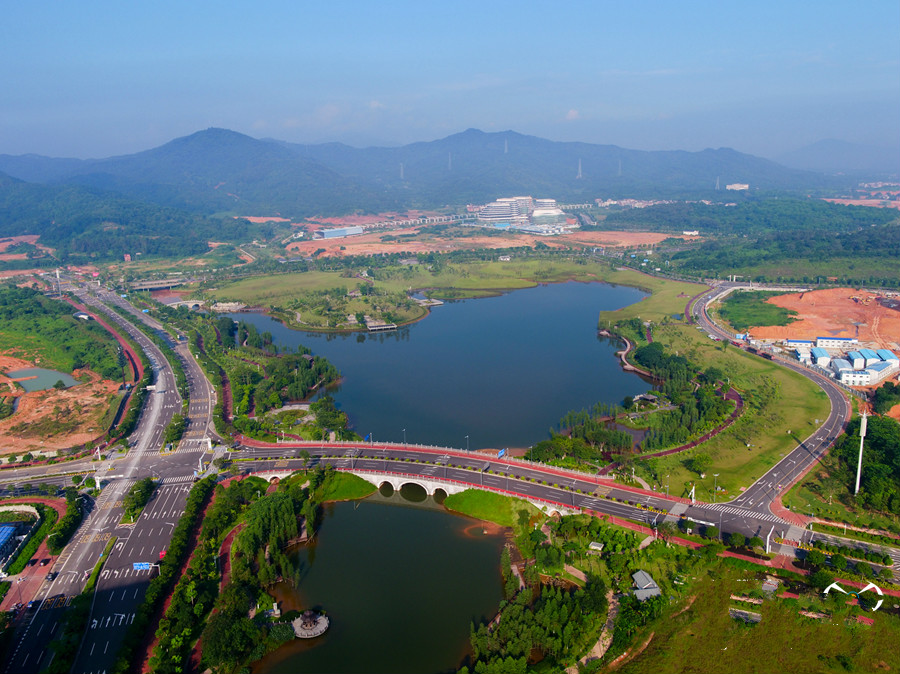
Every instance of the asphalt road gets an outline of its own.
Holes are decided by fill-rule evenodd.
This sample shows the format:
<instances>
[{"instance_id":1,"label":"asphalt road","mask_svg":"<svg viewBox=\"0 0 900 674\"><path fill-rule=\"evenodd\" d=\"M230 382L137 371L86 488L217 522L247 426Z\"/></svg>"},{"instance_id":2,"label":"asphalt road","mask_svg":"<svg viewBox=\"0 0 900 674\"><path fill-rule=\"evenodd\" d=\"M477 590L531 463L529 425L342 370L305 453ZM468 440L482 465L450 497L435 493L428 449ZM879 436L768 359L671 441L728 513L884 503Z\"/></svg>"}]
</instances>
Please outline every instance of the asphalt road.
<instances>
[{"instance_id":1,"label":"asphalt road","mask_svg":"<svg viewBox=\"0 0 900 674\"><path fill-rule=\"evenodd\" d=\"M787 455L736 498L727 503L730 507L749 510L759 514L771 513L770 504L781 493L785 491L817 462L842 432L851 415L851 406L844 391L832 380L798 363L778 359L778 364L806 376L822 388L829 400L831 407L830 413L822 425L810 436L802 441ZM725 291L735 288L746 287L746 284L725 283L706 292L691 306L695 321L709 334L715 335L721 339L732 339L733 335L723 330L710 319L707 310L707 305L722 295Z\"/></svg>"},{"instance_id":2,"label":"asphalt road","mask_svg":"<svg viewBox=\"0 0 900 674\"><path fill-rule=\"evenodd\" d=\"M51 571L58 573L53 581L45 581L36 595L35 604L17 619L14 640L0 671L12 673L36 671L47 665L53 655L48 643L57 636L71 598L82 591L86 580L112 535L117 538L97 585L90 623L99 625L86 633L73 672L111 671L115 660L117 645L155 570L134 572L133 561L157 562L182 511L195 469L208 445L203 439L211 423L211 412L215 403L210 386L184 344L175 346L186 372L190 402L188 424L183 442L175 453L162 454L164 430L182 404L172 369L159 348L130 322L104 308L100 300L109 301L130 312L135 321L148 319L114 294L101 291L99 298L81 288L73 288L90 310L102 311L143 349L151 364L156 391L149 394L129 442L131 449L123 456L98 463L89 459L58 464L55 470L68 472L90 470L107 485ZM161 485L136 524L126 526L118 524L123 516L122 500L136 480L147 475L158 477ZM12 480L71 484L71 476L51 476L47 467L16 470ZM157 322L151 329L161 328Z\"/></svg>"}]
</instances>

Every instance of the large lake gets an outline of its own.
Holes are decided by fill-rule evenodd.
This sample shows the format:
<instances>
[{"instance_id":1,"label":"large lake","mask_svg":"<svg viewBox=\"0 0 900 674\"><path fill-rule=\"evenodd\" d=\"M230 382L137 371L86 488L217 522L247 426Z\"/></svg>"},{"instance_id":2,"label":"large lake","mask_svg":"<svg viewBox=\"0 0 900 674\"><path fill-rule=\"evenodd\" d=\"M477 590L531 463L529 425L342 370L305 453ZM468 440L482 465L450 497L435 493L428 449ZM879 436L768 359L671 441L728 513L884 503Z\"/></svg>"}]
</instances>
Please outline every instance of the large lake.
<instances>
[{"instance_id":1,"label":"large lake","mask_svg":"<svg viewBox=\"0 0 900 674\"><path fill-rule=\"evenodd\" d=\"M252 666L254 674L293 674L297 672L391 674L433 674L457 671L468 651L469 626L493 618L502 597L500 554L505 539L499 534L484 534L478 521L448 513L430 499L415 507L403 507L399 493L389 500L377 494L362 501L325 504L323 521L312 544L300 546L294 553L302 571L298 587L280 583L273 592L283 611L317 607L326 611L332 624L325 636L310 640L294 640Z\"/></svg>"},{"instance_id":2,"label":"large lake","mask_svg":"<svg viewBox=\"0 0 900 674\"><path fill-rule=\"evenodd\" d=\"M610 404L650 390L651 385L636 375L622 370L615 355L620 343L597 335L598 312L622 308L641 300L647 293L633 288L599 283L568 282L518 290L494 297L451 302L435 307L427 318L394 332L371 334L330 334L290 330L267 316L256 314L232 314L233 319L254 323L260 331L270 331L280 347L303 345L328 358L342 373L344 380L333 394L340 407L349 414L352 427L363 437L371 433L375 441L403 441L414 443L464 448L483 448L528 447L548 437L548 433L568 411L589 408L599 401Z\"/></svg>"}]
</instances>

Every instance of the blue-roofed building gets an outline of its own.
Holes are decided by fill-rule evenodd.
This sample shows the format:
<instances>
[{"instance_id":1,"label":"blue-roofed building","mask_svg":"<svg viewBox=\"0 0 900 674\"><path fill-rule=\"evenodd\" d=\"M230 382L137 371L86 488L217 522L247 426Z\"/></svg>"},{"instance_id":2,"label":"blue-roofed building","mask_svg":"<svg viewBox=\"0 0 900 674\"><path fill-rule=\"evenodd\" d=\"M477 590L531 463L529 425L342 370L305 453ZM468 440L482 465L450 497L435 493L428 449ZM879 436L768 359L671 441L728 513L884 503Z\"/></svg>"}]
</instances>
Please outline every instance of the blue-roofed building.
<instances>
[{"instance_id":1,"label":"blue-roofed building","mask_svg":"<svg viewBox=\"0 0 900 674\"><path fill-rule=\"evenodd\" d=\"M845 370L854 370L852 363L845 359L839 358L832 360L830 364L833 370L837 373L839 373Z\"/></svg>"},{"instance_id":2,"label":"blue-roofed building","mask_svg":"<svg viewBox=\"0 0 900 674\"><path fill-rule=\"evenodd\" d=\"M863 370L841 370L835 375L843 384L853 386L866 386L878 384L885 379L890 377L900 369L900 365L894 361L880 361L875 363Z\"/></svg>"},{"instance_id":3,"label":"blue-roofed building","mask_svg":"<svg viewBox=\"0 0 900 674\"><path fill-rule=\"evenodd\" d=\"M0 526L0 559L4 559L10 555L15 550L17 543L16 535L17 527L12 525L5 525Z\"/></svg>"},{"instance_id":4,"label":"blue-roofed building","mask_svg":"<svg viewBox=\"0 0 900 674\"><path fill-rule=\"evenodd\" d=\"M836 348L845 349L855 344L858 344L858 340L854 338L826 337L817 337L816 342L816 346L822 348Z\"/></svg>"},{"instance_id":5,"label":"blue-roofed building","mask_svg":"<svg viewBox=\"0 0 900 674\"><path fill-rule=\"evenodd\" d=\"M859 351L851 351L847 353L847 358L852 364L854 369L860 369L864 368L865 364L865 359Z\"/></svg>"},{"instance_id":6,"label":"blue-roofed building","mask_svg":"<svg viewBox=\"0 0 900 674\"><path fill-rule=\"evenodd\" d=\"M876 353L883 361L890 362L892 361L900 365L900 356L896 355L891 351L887 349L879 349Z\"/></svg>"},{"instance_id":7,"label":"blue-roofed building","mask_svg":"<svg viewBox=\"0 0 900 674\"><path fill-rule=\"evenodd\" d=\"M825 349L820 347L814 347L810 350L812 362L819 367L827 367L831 360L831 357Z\"/></svg>"},{"instance_id":8,"label":"blue-roofed building","mask_svg":"<svg viewBox=\"0 0 900 674\"><path fill-rule=\"evenodd\" d=\"M869 367L869 366L882 361L879 355L874 350L870 349L860 349L859 352L865 360L865 367Z\"/></svg>"},{"instance_id":9,"label":"blue-roofed building","mask_svg":"<svg viewBox=\"0 0 900 674\"><path fill-rule=\"evenodd\" d=\"M792 347L812 348L813 344L812 340L808 340L786 339L785 344Z\"/></svg>"}]
</instances>

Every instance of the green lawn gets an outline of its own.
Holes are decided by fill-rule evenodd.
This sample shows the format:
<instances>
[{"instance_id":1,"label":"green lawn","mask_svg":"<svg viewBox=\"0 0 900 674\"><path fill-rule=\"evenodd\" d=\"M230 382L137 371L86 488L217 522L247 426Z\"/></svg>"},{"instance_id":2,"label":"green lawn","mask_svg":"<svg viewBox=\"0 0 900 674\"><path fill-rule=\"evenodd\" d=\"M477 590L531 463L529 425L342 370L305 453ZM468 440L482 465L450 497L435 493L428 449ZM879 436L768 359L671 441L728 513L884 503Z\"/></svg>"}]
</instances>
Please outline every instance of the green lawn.
<instances>
[{"instance_id":1,"label":"green lawn","mask_svg":"<svg viewBox=\"0 0 900 674\"><path fill-rule=\"evenodd\" d=\"M763 326L784 326L794 321L797 312L766 302L769 298L784 294L776 292L733 292L726 297L718 313L733 327L736 332L743 332L752 327Z\"/></svg>"},{"instance_id":2,"label":"green lawn","mask_svg":"<svg viewBox=\"0 0 900 674\"><path fill-rule=\"evenodd\" d=\"M827 416L829 408L827 396L819 387L801 375L721 342L714 342L695 328L673 323L653 329L653 338L704 368L715 367L726 373L731 385L740 390L747 402L743 416L728 429L692 451L707 453L713 458L713 466L704 480L682 464L693 452L686 452L653 460L651 464L660 484L665 484L665 476L669 475L669 493L676 495L685 494L693 481L696 486L696 497L702 500L712 500L714 484L724 489L719 500L729 500L739 495L741 487L748 487L795 447L798 441L807 438ZM753 409L753 402L767 399L774 401L757 410ZM645 471L644 478L652 480L653 476Z\"/></svg>"},{"instance_id":3,"label":"green lawn","mask_svg":"<svg viewBox=\"0 0 900 674\"><path fill-rule=\"evenodd\" d=\"M537 512L536 508L523 500L505 496L495 493L473 489L469 489L462 492L448 496L443 503L446 508L479 519L492 522L507 527L513 527L516 521L516 514L521 510L525 509L531 514Z\"/></svg>"},{"instance_id":4,"label":"green lawn","mask_svg":"<svg viewBox=\"0 0 900 674\"><path fill-rule=\"evenodd\" d=\"M363 498L375 492L377 487L371 483L355 475L347 473L334 473L322 487L316 498L319 502L353 500Z\"/></svg>"}]
</instances>

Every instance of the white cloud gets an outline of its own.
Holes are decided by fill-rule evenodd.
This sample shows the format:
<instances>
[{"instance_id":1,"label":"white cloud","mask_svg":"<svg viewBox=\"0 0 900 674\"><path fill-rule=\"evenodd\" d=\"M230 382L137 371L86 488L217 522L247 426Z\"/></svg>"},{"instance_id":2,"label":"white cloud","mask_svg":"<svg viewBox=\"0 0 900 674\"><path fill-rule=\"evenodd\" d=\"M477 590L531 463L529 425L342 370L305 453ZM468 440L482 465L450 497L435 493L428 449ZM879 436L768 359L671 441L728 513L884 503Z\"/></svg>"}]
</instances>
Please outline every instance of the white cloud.
<instances>
[{"instance_id":1,"label":"white cloud","mask_svg":"<svg viewBox=\"0 0 900 674\"><path fill-rule=\"evenodd\" d=\"M575 109L571 109L565 114L565 119L569 121L573 121L579 119L580 117L579 111Z\"/></svg>"}]
</instances>

